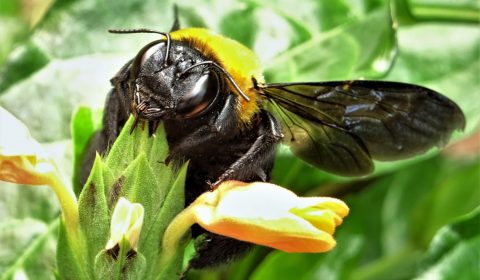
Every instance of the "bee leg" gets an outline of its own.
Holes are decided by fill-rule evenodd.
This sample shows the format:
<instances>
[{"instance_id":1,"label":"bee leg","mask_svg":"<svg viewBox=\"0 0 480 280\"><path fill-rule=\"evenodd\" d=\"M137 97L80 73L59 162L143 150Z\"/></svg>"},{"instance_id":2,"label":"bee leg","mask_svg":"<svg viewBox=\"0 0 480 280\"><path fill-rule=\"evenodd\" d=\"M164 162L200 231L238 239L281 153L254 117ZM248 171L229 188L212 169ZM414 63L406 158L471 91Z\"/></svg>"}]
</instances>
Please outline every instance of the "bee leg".
<instances>
[{"instance_id":1,"label":"bee leg","mask_svg":"<svg viewBox=\"0 0 480 280\"><path fill-rule=\"evenodd\" d=\"M256 170L255 174L260 178L262 182L266 182L268 180L268 176L265 171L266 170L261 169L257 169L259 170Z\"/></svg>"},{"instance_id":2,"label":"bee leg","mask_svg":"<svg viewBox=\"0 0 480 280\"><path fill-rule=\"evenodd\" d=\"M266 111L261 111L258 136L248 151L227 169L214 184L213 187L218 186L222 181L232 179L237 179L248 182L261 180L264 181L269 181L274 158L276 144L283 138L281 128L276 119ZM252 244L223 236L207 232L196 243L196 254L189 262L188 269L201 269L216 266L230 262L246 254L252 248ZM197 233L195 228L192 228L192 233L195 237Z\"/></svg>"},{"instance_id":3,"label":"bee leg","mask_svg":"<svg viewBox=\"0 0 480 280\"><path fill-rule=\"evenodd\" d=\"M195 242L196 254L189 262L188 266L184 274L191 269L200 269L212 267L231 262L243 256L253 247L252 244L211 233L207 233L201 237L199 241Z\"/></svg>"},{"instance_id":4,"label":"bee leg","mask_svg":"<svg viewBox=\"0 0 480 280\"><path fill-rule=\"evenodd\" d=\"M271 114L266 111L261 111L261 123L259 129L259 135L253 144L246 153L230 166L218 179L213 185L214 187L219 185L222 181L236 179L251 178L253 174L260 178L263 181L267 181L269 172L265 172L264 167L269 162L273 162L273 158L276 150L276 145L282 140L283 136L282 130L280 125L276 119Z\"/></svg>"},{"instance_id":5,"label":"bee leg","mask_svg":"<svg viewBox=\"0 0 480 280\"><path fill-rule=\"evenodd\" d=\"M280 126L275 118L266 111L261 111L258 115L258 122L255 123L256 128L251 130L256 135L252 135L253 143L244 155L239 158L234 164L230 165L216 183L229 179L237 179L248 182L263 180L268 181L273 163L276 145L283 137ZM198 269L217 266L231 261L246 254L252 245L248 243L226 237L203 231L194 227L191 232L195 236L201 234L200 239L196 244L197 253L189 263L188 269ZM213 122L202 126L171 148L170 153L170 158L175 158L175 154L186 155L197 152L195 150L202 145L217 141L224 137L233 137L230 135L238 132L236 124L238 118L234 113L236 104L235 96L231 95L225 99L225 105L214 120ZM172 131L176 129L175 123L171 123Z\"/></svg>"}]
</instances>

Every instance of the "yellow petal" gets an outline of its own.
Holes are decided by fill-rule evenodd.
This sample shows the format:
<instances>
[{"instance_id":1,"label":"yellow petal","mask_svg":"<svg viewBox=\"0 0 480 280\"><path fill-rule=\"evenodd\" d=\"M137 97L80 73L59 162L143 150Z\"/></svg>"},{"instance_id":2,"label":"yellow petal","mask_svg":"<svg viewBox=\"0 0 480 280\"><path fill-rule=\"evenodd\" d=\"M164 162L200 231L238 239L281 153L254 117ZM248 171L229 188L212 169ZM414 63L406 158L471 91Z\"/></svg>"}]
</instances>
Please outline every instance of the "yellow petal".
<instances>
[{"instance_id":1,"label":"yellow petal","mask_svg":"<svg viewBox=\"0 0 480 280\"><path fill-rule=\"evenodd\" d=\"M311 208L309 207L320 209L328 209L332 211L337 214L341 218L347 216L349 212L348 206L342 201L338 199L329 197L299 197L299 202L298 200L297 208Z\"/></svg>"},{"instance_id":2,"label":"yellow petal","mask_svg":"<svg viewBox=\"0 0 480 280\"><path fill-rule=\"evenodd\" d=\"M311 224L317 228L330 234L334 233L337 223L338 217L333 211L329 210L324 210L306 209L300 210L300 211L293 208L291 212L304 219L311 223Z\"/></svg>"}]
</instances>

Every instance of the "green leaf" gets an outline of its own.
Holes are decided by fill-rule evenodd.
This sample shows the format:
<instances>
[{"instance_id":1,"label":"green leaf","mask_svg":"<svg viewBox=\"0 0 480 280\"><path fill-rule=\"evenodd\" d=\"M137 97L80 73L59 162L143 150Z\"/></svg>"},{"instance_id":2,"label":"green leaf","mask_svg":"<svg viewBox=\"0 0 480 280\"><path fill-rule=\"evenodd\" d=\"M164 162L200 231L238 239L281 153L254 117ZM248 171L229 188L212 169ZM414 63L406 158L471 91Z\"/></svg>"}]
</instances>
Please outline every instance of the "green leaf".
<instances>
[{"instance_id":1,"label":"green leaf","mask_svg":"<svg viewBox=\"0 0 480 280\"><path fill-rule=\"evenodd\" d=\"M376 10L368 15L364 20L358 22L354 22L347 27L347 32L353 36L360 47L360 53L359 57L353 78L360 77L366 77L370 79L375 78L380 78L387 74L393 65L394 60L397 54L396 33L389 6ZM370 34L367 36L364 34Z\"/></svg>"},{"instance_id":2,"label":"green leaf","mask_svg":"<svg viewBox=\"0 0 480 280\"><path fill-rule=\"evenodd\" d=\"M0 210L1 214L0 223L0 270L0 279L11 279L12 275L25 275L30 278L39 277L43 279L53 279L53 272L56 260L55 253L56 249L59 207L54 194L48 187L34 187L12 184L13 183L0 182Z\"/></svg>"},{"instance_id":3,"label":"green leaf","mask_svg":"<svg viewBox=\"0 0 480 280\"><path fill-rule=\"evenodd\" d=\"M414 83L429 87L442 93L456 102L465 113L467 121L465 133L469 134L477 128L480 123L480 113L479 115L480 101L477 97L477 90L480 85L480 81L477 76L480 71L480 67L478 51L480 47L480 33L476 26L460 25L447 26L440 24L430 24L401 30L399 32L399 47L401 52L393 69L386 79ZM425 41L432 42L425 45Z\"/></svg>"},{"instance_id":4,"label":"green leaf","mask_svg":"<svg viewBox=\"0 0 480 280\"><path fill-rule=\"evenodd\" d=\"M438 0L434 1L428 0L411 0L410 2L411 12L417 21L437 21L450 22L469 23L478 24L480 13L480 5L478 1L472 0L455 1L449 0Z\"/></svg>"},{"instance_id":5,"label":"green leaf","mask_svg":"<svg viewBox=\"0 0 480 280\"><path fill-rule=\"evenodd\" d=\"M54 263L53 257L54 251L52 244L59 226L59 221L57 218L47 226L41 221L30 219L12 221L8 224L2 224L0 230L0 242L2 245L2 252L3 256L0 262L0 279L15 279L19 275L23 274L27 277L33 278L38 277L44 279L53 279L51 270L44 269ZM15 240L15 242L11 242L11 236L19 236ZM43 258L41 262L37 262L38 258Z\"/></svg>"},{"instance_id":6,"label":"green leaf","mask_svg":"<svg viewBox=\"0 0 480 280\"><path fill-rule=\"evenodd\" d=\"M104 40L110 36L106 31L110 28L126 28L138 26L170 26L172 22L173 6L171 2L163 2L161 7L168 7L169 16L158 17L157 13L147 13L158 9L158 1L147 1L111 2L100 4L95 0L86 0L84 1L56 1L35 31L23 41L11 52L7 58L8 63L0 67L0 94L9 87L17 82L27 78L53 60L71 58L99 52L109 53L127 50L131 51L131 47L137 45L134 49L138 49L153 36L136 35L134 40L129 36L118 36L116 40ZM137 44L139 38L145 38L142 44ZM103 41L100 45L99 40Z\"/></svg>"},{"instance_id":7,"label":"green leaf","mask_svg":"<svg viewBox=\"0 0 480 280\"><path fill-rule=\"evenodd\" d=\"M254 41L255 41L256 31L258 27L255 17L255 10L252 6L247 6L246 8L234 11L224 16L220 24L221 34L238 41L243 43L246 47L252 48Z\"/></svg>"},{"instance_id":8,"label":"green leaf","mask_svg":"<svg viewBox=\"0 0 480 280\"><path fill-rule=\"evenodd\" d=\"M79 176L82 169L82 165L84 160L83 156L90 139L98 127L95 123L93 113L91 109L84 106L82 106L77 108L72 117L71 129L73 148L73 177L72 181L76 195L78 196L83 186L79 185L80 180Z\"/></svg>"},{"instance_id":9,"label":"green leaf","mask_svg":"<svg viewBox=\"0 0 480 280\"><path fill-rule=\"evenodd\" d=\"M284 5L273 5L270 3L264 1L250 0L243 0L249 7L260 8L256 14L258 18L258 20L251 19L252 22L257 22L258 26L257 31L260 30L263 34L271 28L272 32L275 28L283 25L282 23L286 24L282 29L284 33L280 35L289 40L288 46L292 47L308 40L312 37L313 30L310 29L308 25L305 25L305 18L301 19L298 15L301 13L303 14L298 5L293 6L292 3L285 2ZM296 13L294 16L289 9L293 9L295 7ZM253 47L253 45L246 45L249 47ZM271 15L268 11L274 12Z\"/></svg>"},{"instance_id":10,"label":"green leaf","mask_svg":"<svg viewBox=\"0 0 480 280\"><path fill-rule=\"evenodd\" d=\"M2 65L9 54L14 47L16 43L27 37L29 33L28 14L34 14L35 12L30 11L26 11L26 6L23 2L19 1L3 1L0 7L0 22L3 22L0 26L0 31L2 44L0 46L0 65ZM0 77L4 77L2 74Z\"/></svg>"},{"instance_id":11,"label":"green leaf","mask_svg":"<svg viewBox=\"0 0 480 280\"><path fill-rule=\"evenodd\" d=\"M26 43L12 52L9 58L0 70L0 94L8 88L19 81L31 75L48 64L50 60L48 56L32 42L26 42Z\"/></svg>"},{"instance_id":12,"label":"green leaf","mask_svg":"<svg viewBox=\"0 0 480 280\"><path fill-rule=\"evenodd\" d=\"M154 186L149 189L154 189L155 183L156 183L155 178L151 169L148 165L148 163L146 159L146 155L143 153L134 159L128 166L124 172L119 176L124 179L122 181L120 192L115 191L114 193L110 194L111 197L116 196L116 198L122 197L126 197L129 201L138 201L137 193L140 188L147 186ZM113 200L113 204L109 206L113 207L116 203L116 200Z\"/></svg>"},{"instance_id":13,"label":"green leaf","mask_svg":"<svg viewBox=\"0 0 480 280\"><path fill-rule=\"evenodd\" d=\"M163 185L165 181L169 181L170 179L169 173L171 173L171 168L165 168L165 160L168 155L168 143L166 139L166 134L163 122L158 126L155 136L156 138L152 145L150 150L148 153L148 160L152 168L152 169L156 170L155 174L157 181L158 185Z\"/></svg>"},{"instance_id":14,"label":"green leaf","mask_svg":"<svg viewBox=\"0 0 480 280\"><path fill-rule=\"evenodd\" d=\"M185 163L178 172L172 170L172 166L166 166L163 162L168 153L168 146L165 133L162 125L158 128L156 133L150 137L147 129L136 128L131 134L134 118L130 117L113 146L103 164L101 157L97 156L90 175L80 195L79 203L80 223L87 252L86 260L78 261L78 255L73 254L74 247L78 249L82 247L73 245L67 242L68 237L62 234L58 255L62 261L60 272L61 277L74 272L79 275L85 274L111 276L116 279L118 275L125 279L137 279L143 278L147 263L150 272L157 269L157 273L148 273L149 277L157 276L160 269L164 269L163 275L175 275L179 273L181 268L181 261L171 263L168 268L158 266L160 255L163 232L171 219L184 208L184 184L187 168ZM140 237L138 254L122 253L120 245L120 255L113 257L112 252L103 250L107 242L110 220L109 207L113 207L120 196L124 196L132 201L141 203L145 211L144 225ZM72 127L80 130L84 129L80 125ZM179 250L179 256L183 256L181 250ZM90 117L87 111L85 117Z\"/></svg>"},{"instance_id":15,"label":"green leaf","mask_svg":"<svg viewBox=\"0 0 480 280\"><path fill-rule=\"evenodd\" d=\"M433 240L422 263L422 268L420 273L418 274L417 279L476 279L480 278L480 271L478 265L478 260L480 260L480 236L479 232L480 224L480 207L468 214L464 216L453 223L440 229Z\"/></svg>"},{"instance_id":16,"label":"green leaf","mask_svg":"<svg viewBox=\"0 0 480 280\"><path fill-rule=\"evenodd\" d=\"M351 36L343 33L328 35L314 37L310 40L284 53L271 62L269 68L265 73L266 77L269 82L309 81L328 80L336 80L348 77L355 67L358 54L358 46ZM334 52L338 53L334 57L330 54ZM274 67L283 64L281 68ZM317 52L320 48L323 52Z\"/></svg>"},{"instance_id":17,"label":"green leaf","mask_svg":"<svg viewBox=\"0 0 480 280\"><path fill-rule=\"evenodd\" d=\"M431 190L428 194L428 198L422 203L422 208L416 208L412 214L412 224L417 225L412 233L417 239L418 244L428 244L438 229L452 220L471 211L480 204L480 188L478 188L478 170L480 170L480 161L477 157L477 159L467 163L448 160L441 162L437 170L430 170L434 174L440 170L442 174L437 176L437 178L427 183L432 185ZM427 209L430 211L423 211Z\"/></svg>"}]
</instances>

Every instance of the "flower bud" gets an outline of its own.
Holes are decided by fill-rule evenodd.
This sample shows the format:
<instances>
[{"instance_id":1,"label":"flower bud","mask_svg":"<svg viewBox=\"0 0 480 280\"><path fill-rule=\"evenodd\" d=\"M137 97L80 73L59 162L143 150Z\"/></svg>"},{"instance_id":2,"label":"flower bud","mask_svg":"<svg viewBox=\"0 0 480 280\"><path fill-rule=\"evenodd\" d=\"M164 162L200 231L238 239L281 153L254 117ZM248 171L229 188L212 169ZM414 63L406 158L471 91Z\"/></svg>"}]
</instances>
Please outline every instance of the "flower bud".
<instances>
[{"instance_id":1,"label":"flower bud","mask_svg":"<svg viewBox=\"0 0 480 280\"><path fill-rule=\"evenodd\" d=\"M110 229L110 238L107 243L106 248L107 250L113 248L115 245L120 244L123 239L127 240L129 245L129 249L137 250L138 242L143 223L144 213L144 209L142 205L138 203L132 203L123 197L120 197L113 211Z\"/></svg>"}]
</instances>

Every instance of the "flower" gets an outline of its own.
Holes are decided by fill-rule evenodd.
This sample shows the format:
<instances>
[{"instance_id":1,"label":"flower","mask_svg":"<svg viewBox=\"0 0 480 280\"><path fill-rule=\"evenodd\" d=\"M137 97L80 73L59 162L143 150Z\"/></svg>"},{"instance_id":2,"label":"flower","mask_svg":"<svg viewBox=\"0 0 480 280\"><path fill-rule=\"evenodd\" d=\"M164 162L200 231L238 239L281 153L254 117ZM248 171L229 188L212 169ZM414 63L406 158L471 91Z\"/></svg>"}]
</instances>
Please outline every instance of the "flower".
<instances>
[{"instance_id":1,"label":"flower","mask_svg":"<svg viewBox=\"0 0 480 280\"><path fill-rule=\"evenodd\" d=\"M144 209L142 205L138 203L132 203L123 197L120 197L114 209L112 216L110 230L110 238L107 243L106 248L108 250L114 247L115 245L120 244L123 239L127 240L129 245L129 249L137 250L138 241L143 224L144 214Z\"/></svg>"},{"instance_id":2,"label":"flower","mask_svg":"<svg viewBox=\"0 0 480 280\"><path fill-rule=\"evenodd\" d=\"M341 224L349 209L343 201L334 198L324 197L300 197L288 190L273 184L260 182L248 183L233 181L225 181L213 191L204 193L174 219L166 230L163 244L164 250L174 250L183 234L193 223L197 223L208 231L240 240L270 247L289 252L323 252L331 250L336 244L333 235L335 228Z\"/></svg>"},{"instance_id":3,"label":"flower","mask_svg":"<svg viewBox=\"0 0 480 280\"><path fill-rule=\"evenodd\" d=\"M32 138L27 128L23 124L4 109L0 107L0 142L0 180L19 184L38 185L49 185L55 175L56 169L52 161L47 156L38 142Z\"/></svg>"},{"instance_id":4,"label":"flower","mask_svg":"<svg viewBox=\"0 0 480 280\"><path fill-rule=\"evenodd\" d=\"M31 137L27 127L2 107L0 109L0 180L13 183L31 185L49 185L55 193L60 203L65 220L67 228L70 232L75 232L78 224L78 216L77 201L73 192L64 179L62 174L53 160L44 151L39 143Z\"/></svg>"}]
</instances>

